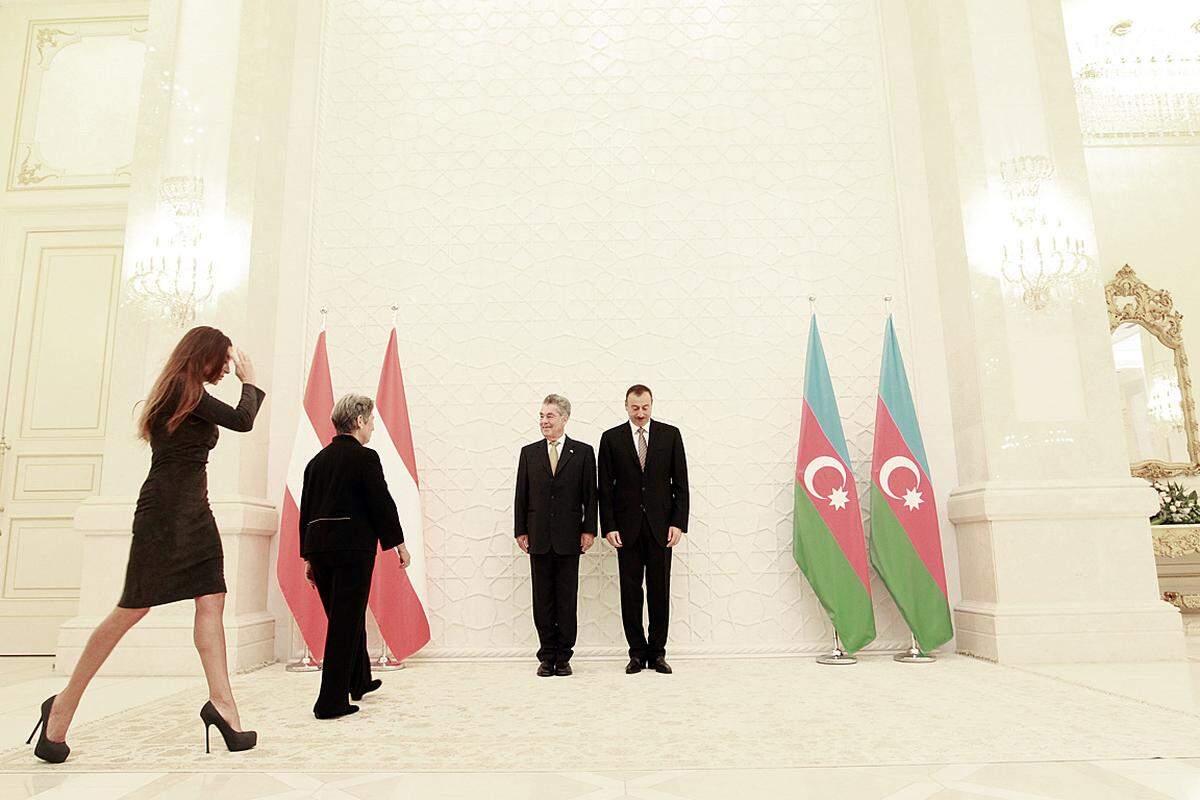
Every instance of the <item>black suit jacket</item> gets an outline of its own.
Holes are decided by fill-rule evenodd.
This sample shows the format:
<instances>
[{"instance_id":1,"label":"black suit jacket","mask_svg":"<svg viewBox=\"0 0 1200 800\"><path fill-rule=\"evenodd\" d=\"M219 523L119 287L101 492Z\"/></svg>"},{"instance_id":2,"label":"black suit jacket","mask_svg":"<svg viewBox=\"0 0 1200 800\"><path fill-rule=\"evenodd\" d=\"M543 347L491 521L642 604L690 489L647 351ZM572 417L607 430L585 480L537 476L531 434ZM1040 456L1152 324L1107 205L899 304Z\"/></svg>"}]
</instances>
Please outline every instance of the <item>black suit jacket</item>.
<instances>
[{"instance_id":1,"label":"black suit jacket","mask_svg":"<svg viewBox=\"0 0 1200 800\"><path fill-rule=\"evenodd\" d=\"M514 506L514 536L529 535L529 553L544 554L552 551L561 555L578 555L581 551L580 537L582 533L596 534L596 468L593 447L564 436L556 472L551 474L547 444L544 438L522 448L519 458Z\"/></svg>"},{"instance_id":2,"label":"black suit jacket","mask_svg":"<svg viewBox=\"0 0 1200 800\"><path fill-rule=\"evenodd\" d=\"M630 424L626 422L605 432L600 441L598 457L599 485L599 510L603 536L614 530L619 531L623 542L630 542L640 533L643 512L649 522L651 532L662 546L667 544L669 526L675 526L686 533L689 513L689 492L686 460L680 432L675 426L651 420L649 426L647 458L644 473L640 467Z\"/></svg>"},{"instance_id":3,"label":"black suit jacket","mask_svg":"<svg viewBox=\"0 0 1200 800\"><path fill-rule=\"evenodd\" d=\"M362 445L352 436L343 434L337 436L311 460L305 468L300 510L300 551L303 558L318 552L341 551L376 551L377 547L385 549L395 547L404 540L396 506L388 490L380 459L375 451Z\"/></svg>"}]
</instances>

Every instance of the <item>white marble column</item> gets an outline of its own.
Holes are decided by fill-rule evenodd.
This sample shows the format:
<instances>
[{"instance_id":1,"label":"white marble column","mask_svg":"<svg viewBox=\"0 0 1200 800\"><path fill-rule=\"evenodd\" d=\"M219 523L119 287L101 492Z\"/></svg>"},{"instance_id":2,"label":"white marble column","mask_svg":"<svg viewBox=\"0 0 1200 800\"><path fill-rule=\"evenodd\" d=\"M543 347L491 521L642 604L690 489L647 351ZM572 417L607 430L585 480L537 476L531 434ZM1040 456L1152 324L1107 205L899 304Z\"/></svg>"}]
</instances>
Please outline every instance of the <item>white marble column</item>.
<instances>
[{"instance_id":1,"label":"white marble column","mask_svg":"<svg viewBox=\"0 0 1200 800\"><path fill-rule=\"evenodd\" d=\"M84 535L84 568L78 616L61 626L55 668L69 674L94 626L111 610L121 592L136 494L149 466L149 449L135 438L136 404L143 399L170 350L186 328L161 319L130 282L141 260L173 249L164 245L179 228L159 192L164 180L174 177L201 178L205 187L195 228L202 236L188 252L213 263L213 294L198 307L194 323L218 326L256 361L258 384L269 393L255 430L247 435L224 430L208 465L209 494L224 548L227 596L225 618L230 668L235 672L275 660L275 621L267 608L270 542L277 525L276 509L267 499L267 422L272 401L271 386L283 195L283 148L286 132L290 76L296 7L293 0L155 0L151 5L148 60L140 110L134 177L126 233L125 260L101 494L82 503L75 522ZM200 674L201 666L192 641L193 602L187 601L157 608L128 634L104 668L104 674ZM213 392L234 404L241 389L232 374Z\"/></svg>"},{"instance_id":2,"label":"white marble column","mask_svg":"<svg viewBox=\"0 0 1200 800\"><path fill-rule=\"evenodd\" d=\"M1040 0L907 0L903 6L885 3L883 17L896 125L898 186L913 250L925 245L936 281L946 345L959 484L950 495L949 512L957 538L962 597L955 610L958 650L1008 663L1181 658L1185 649L1178 612L1159 599L1147 518L1157 505L1145 482L1130 477L1110 348L1089 192L1059 3ZM1052 281L1041 309L1032 288L1034 275L1001 268L1006 248L1033 234L1013 221L1025 209L1048 217L1053 234L1081 241L1094 264L1071 280ZM1019 157L1034 157L1055 170L1033 198L1014 198L1005 176Z\"/></svg>"}]
</instances>

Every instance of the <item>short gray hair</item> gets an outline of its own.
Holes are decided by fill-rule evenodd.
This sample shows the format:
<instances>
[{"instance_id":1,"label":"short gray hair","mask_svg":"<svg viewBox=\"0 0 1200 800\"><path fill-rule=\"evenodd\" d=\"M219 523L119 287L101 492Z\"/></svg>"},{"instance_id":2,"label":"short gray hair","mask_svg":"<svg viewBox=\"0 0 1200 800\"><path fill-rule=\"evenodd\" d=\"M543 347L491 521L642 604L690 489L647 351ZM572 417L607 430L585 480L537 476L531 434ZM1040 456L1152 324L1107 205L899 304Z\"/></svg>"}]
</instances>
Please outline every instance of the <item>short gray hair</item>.
<instances>
[{"instance_id":1,"label":"short gray hair","mask_svg":"<svg viewBox=\"0 0 1200 800\"><path fill-rule=\"evenodd\" d=\"M569 418L571 414L571 404L569 400L561 395L551 393L543 401L543 405L553 405L557 407L564 418Z\"/></svg>"},{"instance_id":2,"label":"short gray hair","mask_svg":"<svg viewBox=\"0 0 1200 800\"><path fill-rule=\"evenodd\" d=\"M360 415L365 419L373 413L374 401L370 398L362 395L348 394L340 398L335 405L331 415L331 421L339 434L351 434L358 428L357 420Z\"/></svg>"}]
</instances>

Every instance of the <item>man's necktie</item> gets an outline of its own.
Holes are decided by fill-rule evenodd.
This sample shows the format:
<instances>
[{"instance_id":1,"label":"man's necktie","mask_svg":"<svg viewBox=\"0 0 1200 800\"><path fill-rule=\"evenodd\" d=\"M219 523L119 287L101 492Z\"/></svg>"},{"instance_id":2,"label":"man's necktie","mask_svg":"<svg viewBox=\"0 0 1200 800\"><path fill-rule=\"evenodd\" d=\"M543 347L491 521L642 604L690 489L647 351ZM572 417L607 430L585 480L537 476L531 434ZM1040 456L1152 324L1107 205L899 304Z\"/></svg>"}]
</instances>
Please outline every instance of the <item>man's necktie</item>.
<instances>
[{"instance_id":1,"label":"man's necktie","mask_svg":"<svg viewBox=\"0 0 1200 800\"><path fill-rule=\"evenodd\" d=\"M549 443L550 449L550 456L549 454L551 472L553 476L556 472L557 465L559 460L558 443L553 441Z\"/></svg>"},{"instance_id":2,"label":"man's necktie","mask_svg":"<svg viewBox=\"0 0 1200 800\"><path fill-rule=\"evenodd\" d=\"M637 450L640 467L644 472L647 454L647 443L644 428L638 426L637 431Z\"/></svg>"}]
</instances>

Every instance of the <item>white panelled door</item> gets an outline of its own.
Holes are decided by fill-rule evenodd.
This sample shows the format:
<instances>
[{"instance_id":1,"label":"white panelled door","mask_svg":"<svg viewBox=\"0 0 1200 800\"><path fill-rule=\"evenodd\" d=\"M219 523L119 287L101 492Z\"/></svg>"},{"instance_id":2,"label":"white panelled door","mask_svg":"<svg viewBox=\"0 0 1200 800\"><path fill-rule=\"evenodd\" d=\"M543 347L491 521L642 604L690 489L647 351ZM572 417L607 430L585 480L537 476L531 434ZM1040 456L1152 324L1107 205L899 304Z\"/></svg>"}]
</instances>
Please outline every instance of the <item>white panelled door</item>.
<instances>
[{"instance_id":1,"label":"white panelled door","mask_svg":"<svg viewBox=\"0 0 1200 800\"><path fill-rule=\"evenodd\" d=\"M76 614L81 574L82 541L72 522L79 501L99 492L116 310L120 284L123 231L115 228L79 229L12 231L19 240L4 249L4 270L9 271L0 294L0 328L9 340L0 349L0 378L8 378L0 390L0 543L0 654L53 653L59 624Z\"/></svg>"}]
</instances>

